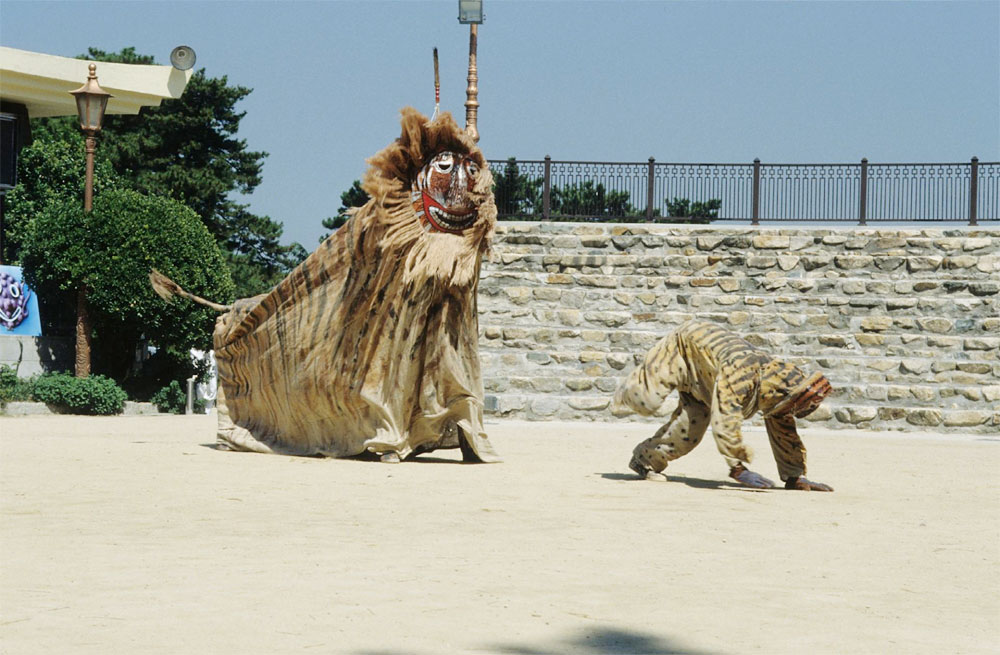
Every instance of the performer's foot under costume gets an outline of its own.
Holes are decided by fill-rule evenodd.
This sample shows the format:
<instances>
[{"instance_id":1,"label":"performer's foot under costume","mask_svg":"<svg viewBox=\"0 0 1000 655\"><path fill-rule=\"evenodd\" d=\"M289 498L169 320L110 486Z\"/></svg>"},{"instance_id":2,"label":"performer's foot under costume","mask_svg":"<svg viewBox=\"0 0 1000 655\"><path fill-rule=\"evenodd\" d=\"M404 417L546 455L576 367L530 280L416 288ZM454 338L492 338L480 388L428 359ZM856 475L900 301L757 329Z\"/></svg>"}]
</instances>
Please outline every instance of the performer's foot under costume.
<instances>
[{"instance_id":1,"label":"performer's foot under costume","mask_svg":"<svg viewBox=\"0 0 1000 655\"><path fill-rule=\"evenodd\" d=\"M774 483L743 466L752 460L752 452L742 441L741 424L757 412L762 413L780 477L788 488L833 491L828 486L806 480L806 450L796 431L795 418L808 415L833 391L829 383L820 372L807 377L801 370L758 349L737 335L711 323L689 322L661 340L647 353L643 363L622 382L615 395L615 404L627 406L644 415L653 415L674 389L679 393L678 406L667 423L635 448L629 467L642 476L663 471L669 462L690 452L701 440L710 424L719 451L730 465L730 476L749 487L772 488Z\"/></svg>"}]
</instances>

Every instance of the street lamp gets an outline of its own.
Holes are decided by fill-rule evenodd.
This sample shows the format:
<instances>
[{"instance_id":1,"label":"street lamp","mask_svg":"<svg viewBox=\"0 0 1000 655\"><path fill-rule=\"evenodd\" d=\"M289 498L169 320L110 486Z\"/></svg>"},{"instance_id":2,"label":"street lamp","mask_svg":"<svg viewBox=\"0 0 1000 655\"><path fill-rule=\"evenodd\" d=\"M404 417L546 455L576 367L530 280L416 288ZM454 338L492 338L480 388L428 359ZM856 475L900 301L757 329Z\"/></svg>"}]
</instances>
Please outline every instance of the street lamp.
<instances>
[{"instance_id":1,"label":"street lamp","mask_svg":"<svg viewBox=\"0 0 1000 655\"><path fill-rule=\"evenodd\" d=\"M94 158L96 146L96 134L100 131L108 99L113 97L99 86L96 74L96 64L90 63L88 80L79 89L69 92L76 98L80 126L86 137L86 171L84 195L84 211L88 214L92 209ZM91 356L91 324L87 304L87 292L85 284L80 285L77 296L76 346L75 359L75 376L81 378L86 377L90 374Z\"/></svg>"},{"instance_id":2,"label":"street lamp","mask_svg":"<svg viewBox=\"0 0 1000 655\"><path fill-rule=\"evenodd\" d=\"M113 97L99 86L96 74L96 64L90 63L88 78L84 85L70 93L75 96L81 130L86 134L86 172L84 209L89 212L92 206L94 154L96 147L96 133L100 132L108 99Z\"/></svg>"},{"instance_id":3,"label":"street lamp","mask_svg":"<svg viewBox=\"0 0 1000 655\"><path fill-rule=\"evenodd\" d=\"M466 109L466 131L476 143L480 139L477 127L477 118L479 103L477 99L478 89L478 75L476 59L477 55L477 45L478 25L484 21L483 0L459 0L459 14L458 19L461 24L470 24L470 39L468 79Z\"/></svg>"}]
</instances>

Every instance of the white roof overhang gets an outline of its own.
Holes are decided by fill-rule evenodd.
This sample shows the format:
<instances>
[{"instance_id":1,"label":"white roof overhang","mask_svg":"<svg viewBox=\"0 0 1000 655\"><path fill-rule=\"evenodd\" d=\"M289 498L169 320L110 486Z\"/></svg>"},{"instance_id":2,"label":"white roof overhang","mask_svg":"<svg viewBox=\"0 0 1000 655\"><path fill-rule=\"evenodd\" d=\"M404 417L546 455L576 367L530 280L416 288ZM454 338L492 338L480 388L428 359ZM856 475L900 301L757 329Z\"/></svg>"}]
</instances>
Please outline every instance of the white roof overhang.
<instances>
[{"instance_id":1,"label":"white roof overhang","mask_svg":"<svg viewBox=\"0 0 1000 655\"><path fill-rule=\"evenodd\" d=\"M81 87L87 79L90 61L38 53L0 46L0 96L2 100L25 105L30 118L71 115L77 115L75 99L69 92ZM106 114L137 114L142 106L158 106L164 98L180 98L192 74L192 70L181 71L171 66L96 62L96 71L101 88L113 95L106 109Z\"/></svg>"}]
</instances>

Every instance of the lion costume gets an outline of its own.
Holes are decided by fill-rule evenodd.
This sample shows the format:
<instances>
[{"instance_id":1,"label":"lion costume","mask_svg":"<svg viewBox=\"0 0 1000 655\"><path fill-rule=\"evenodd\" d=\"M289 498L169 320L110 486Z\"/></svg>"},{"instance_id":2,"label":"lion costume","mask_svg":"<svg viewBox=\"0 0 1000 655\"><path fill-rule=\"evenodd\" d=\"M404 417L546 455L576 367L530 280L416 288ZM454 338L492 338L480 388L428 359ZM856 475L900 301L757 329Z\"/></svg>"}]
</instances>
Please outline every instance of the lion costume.
<instances>
[{"instance_id":1,"label":"lion costume","mask_svg":"<svg viewBox=\"0 0 1000 655\"><path fill-rule=\"evenodd\" d=\"M371 199L268 294L236 301L217 321L213 339L219 375L217 444L228 449L298 455L355 456L369 451L389 460L441 448L461 448L466 461L500 461L482 428L483 392L478 350L477 288L481 261L494 230L496 215L490 171L479 149L446 112L432 122L412 108L404 108L400 138L371 158L362 186ZM160 292L187 294L154 272L154 286Z\"/></svg>"}]
</instances>

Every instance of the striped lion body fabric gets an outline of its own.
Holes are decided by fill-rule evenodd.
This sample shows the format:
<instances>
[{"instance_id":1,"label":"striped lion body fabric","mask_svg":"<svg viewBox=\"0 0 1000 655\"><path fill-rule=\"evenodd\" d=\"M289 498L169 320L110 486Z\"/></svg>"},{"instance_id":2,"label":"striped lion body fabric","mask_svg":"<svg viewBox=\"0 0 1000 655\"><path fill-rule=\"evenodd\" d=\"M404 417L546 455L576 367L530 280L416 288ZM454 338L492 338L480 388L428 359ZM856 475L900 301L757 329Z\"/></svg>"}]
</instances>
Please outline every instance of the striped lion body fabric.
<instances>
[{"instance_id":1,"label":"striped lion body fabric","mask_svg":"<svg viewBox=\"0 0 1000 655\"><path fill-rule=\"evenodd\" d=\"M468 460L499 461L482 427L483 392L478 351L477 287L482 256L488 247L496 219L491 176L480 151L446 113L431 122L413 109L402 110L402 134L394 143L368 160L370 166L362 186L371 199L268 294L238 301L218 319L213 339L219 374L219 445L230 449L302 455L351 456L369 452L401 458L439 448L461 448ZM413 200L416 175L445 150L464 163L468 187L457 192L468 211L459 218L452 208L435 206L435 216L448 220L449 231L437 230L418 214Z\"/></svg>"},{"instance_id":2,"label":"striped lion body fabric","mask_svg":"<svg viewBox=\"0 0 1000 655\"><path fill-rule=\"evenodd\" d=\"M796 431L795 418L810 414L832 390L826 378L817 372L808 376L793 365L772 357L737 335L713 323L690 321L660 340L646 355L643 362L625 378L615 393L616 405L629 407L643 415L654 415L672 391L678 390L679 402L669 421L651 438L644 441L634 449L632 467L637 470L660 472L672 461L691 451L699 443L710 424L718 449L732 469L752 461L753 453L742 441L741 422L759 412L763 415L771 446L781 479L788 482L806 474L806 450Z\"/></svg>"}]
</instances>

